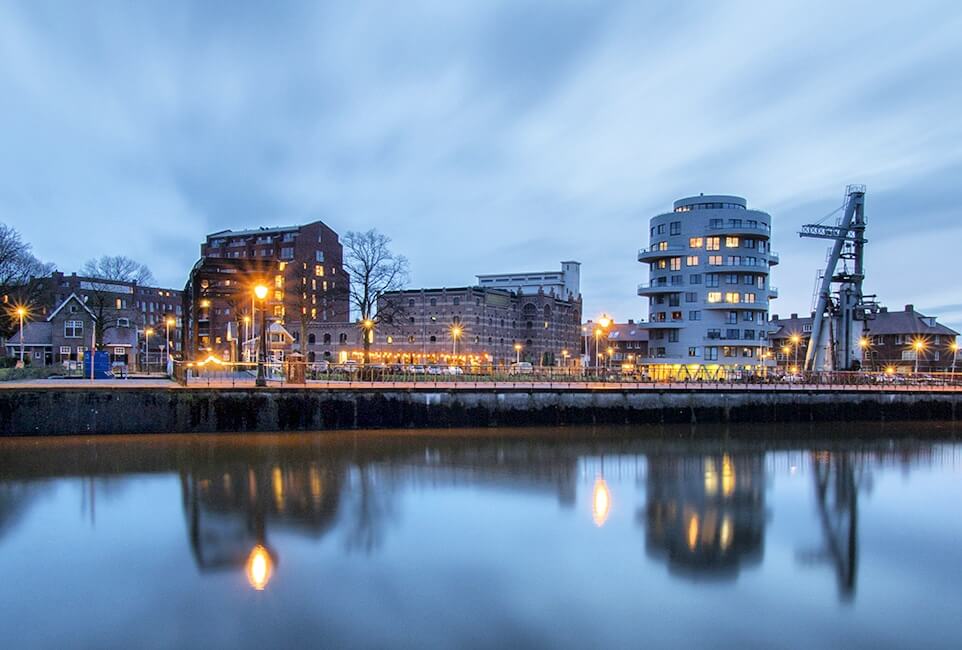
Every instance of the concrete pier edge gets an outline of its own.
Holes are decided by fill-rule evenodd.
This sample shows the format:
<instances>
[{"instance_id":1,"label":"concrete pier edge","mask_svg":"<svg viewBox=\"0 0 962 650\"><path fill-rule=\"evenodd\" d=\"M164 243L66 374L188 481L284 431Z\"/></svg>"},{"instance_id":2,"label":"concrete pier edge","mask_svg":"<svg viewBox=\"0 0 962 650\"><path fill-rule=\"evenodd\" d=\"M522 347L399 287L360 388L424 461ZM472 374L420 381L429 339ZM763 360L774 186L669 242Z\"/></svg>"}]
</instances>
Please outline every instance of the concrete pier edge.
<instances>
[{"instance_id":1,"label":"concrete pier edge","mask_svg":"<svg viewBox=\"0 0 962 650\"><path fill-rule=\"evenodd\" d=\"M331 390L312 388L300 390L288 387L281 389L225 388L132 388L116 390L72 388L64 390L28 389L0 391L0 436L37 435L312 431L360 429L513 426L557 426L590 424L811 422L957 420L962 392L838 391L799 390L789 391L703 390L631 391L525 388L488 390L398 389Z\"/></svg>"}]
</instances>

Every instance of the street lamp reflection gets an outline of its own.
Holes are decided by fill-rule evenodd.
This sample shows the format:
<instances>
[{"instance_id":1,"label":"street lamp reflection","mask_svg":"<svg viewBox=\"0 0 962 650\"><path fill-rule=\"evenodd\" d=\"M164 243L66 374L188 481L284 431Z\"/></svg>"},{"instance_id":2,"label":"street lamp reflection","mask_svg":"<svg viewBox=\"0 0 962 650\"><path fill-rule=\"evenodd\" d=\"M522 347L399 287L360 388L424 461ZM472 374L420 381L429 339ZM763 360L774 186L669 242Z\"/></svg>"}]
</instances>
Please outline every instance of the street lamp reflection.
<instances>
[{"instance_id":1,"label":"street lamp reflection","mask_svg":"<svg viewBox=\"0 0 962 650\"><path fill-rule=\"evenodd\" d=\"M252 550L246 564L246 572L248 581L253 588L258 591L263 591L272 577L273 561L267 549L262 544L257 544Z\"/></svg>"},{"instance_id":2,"label":"street lamp reflection","mask_svg":"<svg viewBox=\"0 0 962 650\"><path fill-rule=\"evenodd\" d=\"M598 477L594 484L592 499L592 514L595 525L599 527L603 526L609 515L611 502L609 489L604 479Z\"/></svg>"}]
</instances>

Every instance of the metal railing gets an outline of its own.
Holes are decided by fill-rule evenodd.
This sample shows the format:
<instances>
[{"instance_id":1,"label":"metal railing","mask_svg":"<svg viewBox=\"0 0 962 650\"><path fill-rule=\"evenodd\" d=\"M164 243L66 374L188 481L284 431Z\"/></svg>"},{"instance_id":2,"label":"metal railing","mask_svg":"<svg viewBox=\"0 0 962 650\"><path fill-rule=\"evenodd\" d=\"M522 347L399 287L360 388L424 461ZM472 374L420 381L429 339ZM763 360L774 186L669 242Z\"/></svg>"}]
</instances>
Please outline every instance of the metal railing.
<instances>
[{"instance_id":1,"label":"metal railing","mask_svg":"<svg viewBox=\"0 0 962 650\"><path fill-rule=\"evenodd\" d=\"M466 388L505 383L514 385L541 384L575 387L580 384L634 387L763 387L789 390L798 388L913 389L933 387L962 387L962 372L901 373L883 372L790 372L763 364L738 368L710 365L657 364L646 358L638 358L638 363L584 368L579 367L503 366L486 365L472 366L349 364L333 364L294 362L271 362L264 364L267 385L331 387L349 387L361 384L395 384L412 386L455 384ZM174 367L174 379L185 386L253 386L256 375L256 363L221 363L198 366L177 362Z\"/></svg>"}]
</instances>

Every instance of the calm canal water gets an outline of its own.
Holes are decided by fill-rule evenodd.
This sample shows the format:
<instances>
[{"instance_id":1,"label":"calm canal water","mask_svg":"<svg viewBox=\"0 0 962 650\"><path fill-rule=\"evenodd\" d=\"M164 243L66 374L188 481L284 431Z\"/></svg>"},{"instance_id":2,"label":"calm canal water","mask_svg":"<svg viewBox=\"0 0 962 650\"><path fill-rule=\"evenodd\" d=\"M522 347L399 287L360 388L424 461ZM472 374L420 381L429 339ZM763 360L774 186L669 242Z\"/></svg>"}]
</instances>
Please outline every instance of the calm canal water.
<instances>
[{"instance_id":1,"label":"calm canal water","mask_svg":"<svg viewBox=\"0 0 962 650\"><path fill-rule=\"evenodd\" d=\"M0 440L0 621L4 648L47 648L530 647L727 647L804 648L962 647L962 448L951 425L822 426L818 429L689 428L557 429L216 436L176 436ZM858 436L860 443L838 441L838 435Z\"/></svg>"}]
</instances>

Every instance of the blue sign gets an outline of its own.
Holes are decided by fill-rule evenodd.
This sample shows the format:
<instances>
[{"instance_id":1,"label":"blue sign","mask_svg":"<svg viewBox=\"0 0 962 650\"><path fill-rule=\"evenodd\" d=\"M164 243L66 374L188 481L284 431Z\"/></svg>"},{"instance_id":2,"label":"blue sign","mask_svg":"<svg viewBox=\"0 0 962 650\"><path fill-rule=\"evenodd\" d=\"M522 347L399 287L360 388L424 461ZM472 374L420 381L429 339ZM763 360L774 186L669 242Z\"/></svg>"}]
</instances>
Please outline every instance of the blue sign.
<instances>
[{"instance_id":1,"label":"blue sign","mask_svg":"<svg viewBox=\"0 0 962 650\"><path fill-rule=\"evenodd\" d=\"M95 351L93 361L93 379L110 379L114 377L111 371L111 363L109 354L105 351ZM84 351L83 367L85 378L91 378L91 350Z\"/></svg>"}]
</instances>

